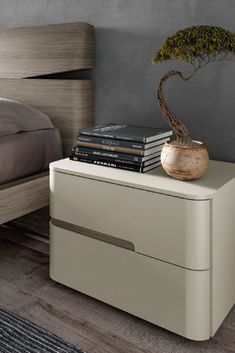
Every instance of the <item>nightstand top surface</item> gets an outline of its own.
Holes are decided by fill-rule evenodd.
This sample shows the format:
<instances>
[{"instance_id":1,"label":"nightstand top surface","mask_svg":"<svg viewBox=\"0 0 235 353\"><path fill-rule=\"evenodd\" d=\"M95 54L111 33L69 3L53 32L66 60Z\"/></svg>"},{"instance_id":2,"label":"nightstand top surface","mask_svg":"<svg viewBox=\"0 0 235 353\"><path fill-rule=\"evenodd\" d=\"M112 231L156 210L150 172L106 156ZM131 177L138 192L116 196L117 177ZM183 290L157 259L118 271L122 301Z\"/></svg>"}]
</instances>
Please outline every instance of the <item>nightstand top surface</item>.
<instances>
[{"instance_id":1,"label":"nightstand top surface","mask_svg":"<svg viewBox=\"0 0 235 353\"><path fill-rule=\"evenodd\" d=\"M180 181L167 176L162 167L156 168L146 173L140 173L95 165L63 159L50 164L50 169L53 171L97 180L126 186L150 191L169 195L194 200L201 200L212 199L215 193L226 184L235 179L235 163L230 163L210 160L208 170L201 179L193 181Z\"/></svg>"}]
</instances>

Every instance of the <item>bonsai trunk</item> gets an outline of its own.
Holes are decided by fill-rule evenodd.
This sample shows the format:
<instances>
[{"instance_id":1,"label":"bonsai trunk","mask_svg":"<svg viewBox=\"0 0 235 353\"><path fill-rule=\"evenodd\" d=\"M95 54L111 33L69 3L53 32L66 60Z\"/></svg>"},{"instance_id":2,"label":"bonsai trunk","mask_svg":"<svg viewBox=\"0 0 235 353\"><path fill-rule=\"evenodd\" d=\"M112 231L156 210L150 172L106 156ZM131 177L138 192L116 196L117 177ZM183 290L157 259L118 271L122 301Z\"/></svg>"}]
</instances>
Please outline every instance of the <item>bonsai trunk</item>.
<instances>
[{"instance_id":1,"label":"bonsai trunk","mask_svg":"<svg viewBox=\"0 0 235 353\"><path fill-rule=\"evenodd\" d=\"M191 138L187 129L184 125L169 109L165 101L164 96L164 89L165 83L169 78L173 76L178 75L184 80L186 80L183 76L181 72L173 70L171 70L166 73L162 78L159 85L157 92L157 97L161 111L163 115L175 133L176 135L176 144L183 145L189 145L189 146L193 145L192 139Z\"/></svg>"}]
</instances>

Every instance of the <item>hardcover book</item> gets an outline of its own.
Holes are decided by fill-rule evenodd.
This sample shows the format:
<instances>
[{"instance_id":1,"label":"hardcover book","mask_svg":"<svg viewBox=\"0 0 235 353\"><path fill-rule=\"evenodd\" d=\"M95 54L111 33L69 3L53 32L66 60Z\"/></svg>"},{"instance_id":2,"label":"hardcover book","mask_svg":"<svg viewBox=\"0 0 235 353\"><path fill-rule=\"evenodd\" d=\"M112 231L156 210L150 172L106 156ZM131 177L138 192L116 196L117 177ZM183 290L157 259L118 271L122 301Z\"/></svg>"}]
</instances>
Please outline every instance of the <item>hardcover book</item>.
<instances>
[{"instance_id":1,"label":"hardcover book","mask_svg":"<svg viewBox=\"0 0 235 353\"><path fill-rule=\"evenodd\" d=\"M93 144L100 144L108 146L121 147L139 149L145 150L146 149L154 147L158 145L164 144L166 142L170 140L170 137L165 138L153 141L154 142L147 143L131 141L120 140L93 136L83 135L78 135L77 140L77 146L81 145L81 142L86 142L87 147L93 148Z\"/></svg>"},{"instance_id":2,"label":"hardcover book","mask_svg":"<svg viewBox=\"0 0 235 353\"><path fill-rule=\"evenodd\" d=\"M76 161L93 164L101 166L111 167L114 168L121 169L143 173L155 168L161 165L161 162L159 161L145 167L142 167L134 165L130 165L122 163L118 163L114 162L98 160L87 158L81 158L76 155L71 154L70 157L69 155L70 160Z\"/></svg>"},{"instance_id":3,"label":"hardcover book","mask_svg":"<svg viewBox=\"0 0 235 353\"><path fill-rule=\"evenodd\" d=\"M116 152L125 153L140 156L147 156L153 153L160 152L162 149L164 145L165 144L158 145L154 147L144 150L141 149L129 148L117 146L112 146L108 145L98 144L93 143L92 146L92 148L97 149ZM91 148L91 143L88 142L78 141L78 146L82 146L84 147Z\"/></svg>"},{"instance_id":4,"label":"hardcover book","mask_svg":"<svg viewBox=\"0 0 235 353\"><path fill-rule=\"evenodd\" d=\"M148 127L144 127L125 124L120 124L108 123L108 124L96 126L96 127L85 128L80 131L80 135L84 135L101 137L111 139L123 140L128 141L133 141L145 143L149 143L156 140L165 138L169 137L173 134L172 130L168 130L156 128Z\"/></svg>"},{"instance_id":5,"label":"hardcover book","mask_svg":"<svg viewBox=\"0 0 235 353\"><path fill-rule=\"evenodd\" d=\"M160 157L160 151L155 153L153 153L147 156L138 156L130 154L115 152L102 150L98 149L90 148L80 146L76 146L73 148L73 152L78 153L80 153L87 156L94 156L104 158L111 158L125 160L130 161L137 162L141 163L153 158Z\"/></svg>"},{"instance_id":6,"label":"hardcover book","mask_svg":"<svg viewBox=\"0 0 235 353\"><path fill-rule=\"evenodd\" d=\"M104 162L124 164L131 165L139 167L145 167L156 162L160 162L160 155L157 156L150 159L146 161L139 161L127 160L120 158L115 158L103 157L91 155L88 154L83 152L79 152L73 151L72 155L76 156L79 159L87 159L97 161L102 161Z\"/></svg>"}]
</instances>

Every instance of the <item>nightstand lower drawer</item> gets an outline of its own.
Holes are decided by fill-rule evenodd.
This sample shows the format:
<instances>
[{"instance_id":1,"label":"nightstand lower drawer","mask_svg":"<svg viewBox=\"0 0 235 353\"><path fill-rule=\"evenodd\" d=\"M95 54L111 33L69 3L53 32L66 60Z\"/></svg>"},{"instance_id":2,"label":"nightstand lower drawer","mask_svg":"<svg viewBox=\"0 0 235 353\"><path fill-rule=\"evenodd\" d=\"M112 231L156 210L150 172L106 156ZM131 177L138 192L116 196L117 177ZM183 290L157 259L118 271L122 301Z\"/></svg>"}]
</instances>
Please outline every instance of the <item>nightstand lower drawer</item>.
<instances>
[{"instance_id":1,"label":"nightstand lower drawer","mask_svg":"<svg viewBox=\"0 0 235 353\"><path fill-rule=\"evenodd\" d=\"M52 279L100 300L188 338L196 340L204 340L210 338L210 271L193 271L169 264L102 241L98 240L55 226L51 225L50 275Z\"/></svg>"}]
</instances>

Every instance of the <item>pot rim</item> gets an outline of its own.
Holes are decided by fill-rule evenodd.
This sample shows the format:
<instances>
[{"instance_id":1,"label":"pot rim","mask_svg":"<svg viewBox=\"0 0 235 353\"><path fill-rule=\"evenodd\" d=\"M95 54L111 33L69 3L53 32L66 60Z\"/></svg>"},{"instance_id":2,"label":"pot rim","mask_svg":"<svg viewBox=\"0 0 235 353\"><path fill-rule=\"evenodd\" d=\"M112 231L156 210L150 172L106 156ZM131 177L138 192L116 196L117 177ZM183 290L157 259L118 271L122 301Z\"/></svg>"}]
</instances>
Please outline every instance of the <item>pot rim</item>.
<instances>
[{"instance_id":1,"label":"pot rim","mask_svg":"<svg viewBox=\"0 0 235 353\"><path fill-rule=\"evenodd\" d=\"M196 144L194 146L180 145L178 145L174 144L175 140L170 141L166 142L165 141L165 145L166 145L170 147L182 149L196 149L194 148L198 149L199 148L206 149L205 144L204 146L203 142L195 140L191 140Z\"/></svg>"}]
</instances>

